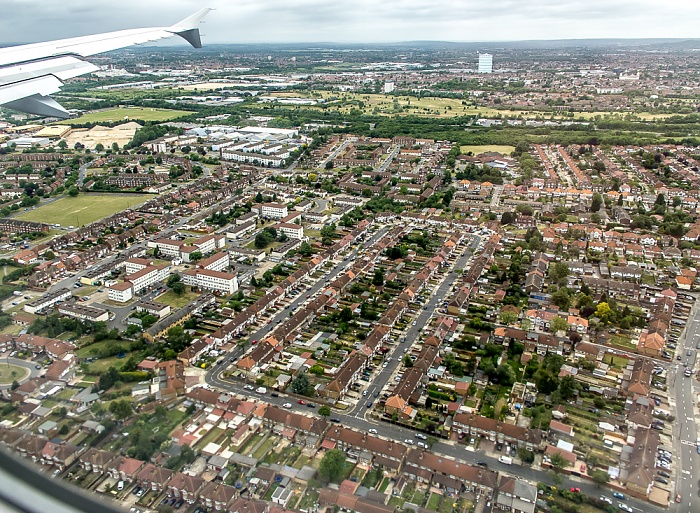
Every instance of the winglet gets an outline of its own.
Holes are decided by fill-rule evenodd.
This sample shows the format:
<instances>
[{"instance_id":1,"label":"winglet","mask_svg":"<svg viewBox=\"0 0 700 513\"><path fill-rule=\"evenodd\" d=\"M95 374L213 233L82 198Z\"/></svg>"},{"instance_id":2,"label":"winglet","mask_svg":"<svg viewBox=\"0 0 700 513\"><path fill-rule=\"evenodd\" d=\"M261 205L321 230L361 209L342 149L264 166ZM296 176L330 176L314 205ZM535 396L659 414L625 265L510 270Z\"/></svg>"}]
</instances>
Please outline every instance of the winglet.
<instances>
[{"instance_id":1,"label":"winglet","mask_svg":"<svg viewBox=\"0 0 700 513\"><path fill-rule=\"evenodd\" d=\"M180 36L196 48L202 48L199 30L199 24L212 9L210 8L205 8L173 25L166 30Z\"/></svg>"}]
</instances>

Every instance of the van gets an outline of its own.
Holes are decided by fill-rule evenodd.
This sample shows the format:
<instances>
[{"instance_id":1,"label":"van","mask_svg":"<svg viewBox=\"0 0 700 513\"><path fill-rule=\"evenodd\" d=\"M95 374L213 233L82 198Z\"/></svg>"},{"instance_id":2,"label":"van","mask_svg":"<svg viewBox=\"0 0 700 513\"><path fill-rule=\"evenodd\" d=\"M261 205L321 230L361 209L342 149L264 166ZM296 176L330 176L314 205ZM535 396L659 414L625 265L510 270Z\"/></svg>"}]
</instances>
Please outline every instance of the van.
<instances>
[{"instance_id":1,"label":"van","mask_svg":"<svg viewBox=\"0 0 700 513\"><path fill-rule=\"evenodd\" d=\"M513 460L512 459L511 457L505 456L500 456L498 460L501 463L508 465L512 465Z\"/></svg>"},{"instance_id":2,"label":"van","mask_svg":"<svg viewBox=\"0 0 700 513\"><path fill-rule=\"evenodd\" d=\"M117 483L117 490L121 491L122 490L124 489L124 482L125 481L121 480Z\"/></svg>"}]
</instances>

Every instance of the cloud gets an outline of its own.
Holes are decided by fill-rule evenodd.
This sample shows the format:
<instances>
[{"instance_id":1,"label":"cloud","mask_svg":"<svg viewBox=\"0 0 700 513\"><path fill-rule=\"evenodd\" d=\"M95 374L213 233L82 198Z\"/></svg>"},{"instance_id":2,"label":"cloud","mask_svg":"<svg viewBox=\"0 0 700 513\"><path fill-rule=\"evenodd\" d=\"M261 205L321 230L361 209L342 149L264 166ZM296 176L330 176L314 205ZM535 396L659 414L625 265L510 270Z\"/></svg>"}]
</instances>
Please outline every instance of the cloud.
<instances>
[{"instance_id":1,"label":"cloud","mask_svg":"<svg viewBox=\"0 0 700 513\"><path fill-rule=\"evenodd\" d=\"M205 43L352 42L389 42L419 40L496 41L534 39L549 39L675 37L696 37L695 21L700 16L700 3L683 0L491 0L487 2L480 0L388 0L360 0L333 2L326 0L213 0L205 3L192 0L121 0L117 2L102 0L5 0L0 25L0 36L6 42L31 42L143 26L169 25L207 5L216 9L210 14L202 28Z\"/></svg>"}]
</instances>

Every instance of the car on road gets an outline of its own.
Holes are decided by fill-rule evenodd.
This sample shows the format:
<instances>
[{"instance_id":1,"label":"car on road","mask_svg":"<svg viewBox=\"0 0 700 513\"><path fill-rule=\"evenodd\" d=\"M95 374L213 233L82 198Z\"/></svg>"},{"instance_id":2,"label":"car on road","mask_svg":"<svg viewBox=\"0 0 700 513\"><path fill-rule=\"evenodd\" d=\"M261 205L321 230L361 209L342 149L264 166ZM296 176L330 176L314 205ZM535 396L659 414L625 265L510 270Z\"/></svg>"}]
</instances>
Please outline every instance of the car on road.
<instances>
[{"instance_id":1,"label":"car on road","mask_svg":"<svg viewBox=\"0 0 700 513\"><path fill-rule=\"evenodd\" d=\"M371 428L367 431L371 434L376 434L378 433L377 429L373 428Z\"/></svg>"},{"instance_id":2,"label":"car on road","mask_svg":"<svg viewBox=\"0 0 700 513\"><path fill-rule=\"evenodd\" d=\"M618 499L625 500L625 495L619 492L614 492L612 496Z\"/></svg>"},{"instance_id":3,"label":"car on road","mask_svg":"<svg viewBox=\"0 0 700 513\"><path fill-rule=\"evenodd\" d=\"M373 404L372 402L367 402L366 405L367 408L371 408Z\"/></svg>"},{"instance_id":4,"label":"car on road","mask_svg":"<svg viewBox=\"0 0 700 513\"><path fill-rule=\"evenodd\" d=\"M618 503L618 507L619 509L628 513L634 513L632 508L629 506L623 503Z\"/></svg>"},{"instance_id":5,"label":"car on road","mask_svg":"<svg viewBox=\"0 0 700 513\"><path fill-rule=\"evenodd\" d=\"M416 326L417 325L417 321L413 321L412 326Z\"/></svg>"},{"instance_id":6,"label":"car on road","mask_svg":"<svg viewBox=\"0 0 700 513\"><path fill-rule=\"evenodd\" d=\"M612 505L613 503L612 499L611 499L608 497L604 496L600 496L599 499L599 500L608 504Z\"/></svg>"},{"instance_id":7,"label":"car on road","mask_svg":"<svg viewBox=\"0 0 700 513\"><path fill-rule=\"evenodd\" d=\"M417 442L417 444L416 445L421 448L427 449L428 447L426 443L422 442Z\"/></svg>"},{"instance_id":8,"label":"car on road","mask_svg":"<svg viewBox=\"0 0 700 513\"><path fill-rule=\"evenodd\" d=\"M411 439L404 439L404 443L410 445L414 445L414 441Z\"/></svg>"},{"instance_id":9,"label":"car on road","mask_svg":"<svg viewBox=\"0 0 700 513\"><path fill-rule=\"evenodd\" d=\"M271 397L279 397L279 394L276 392L272 392L271 395Z\"/></svg>"},{"instance_id":10,"label":"car on road","mask_svg":"<svg viewBox=\"0 0 700 513\"><path fill-rule=\"evenodd\" d=\"M307 404L306 403L304 400L300 399L298 400L298 404L303 405Z\"/></svg>"},{"instance_id":11,"label":"car on road","mask_svg":"<svg viewBox=\"0 0 700 513\"><path fill-rule=\"evenodd\" d=\"M482 461L478 461L477 460L476 465L480 466L484 468L488 468L488 464L486 462Z\"/></svg>"},{"instance_id":12,"label":"car on road","mask_svg":"<svg viewBox=\"0 0 700 513\"><path fill-rule=\"evenodd\" d=\"M580 488L576 487L571 487L570 490L571 492L578 493L581 491Z\"/></svg>"},{"instance_id":13,"label":"car on road","mask_svg":"<svg viewBox=\"0 0 700 513\"><path fill-rule=\"evenodd\" d=\"M317 406L313 403L308 403L305 405L309 408L314 408Z\"/></svg>"},{"instance_id":14,"label":"car on road","mask_svg":"<svg viewBox=\"0 0 700 513\"><path fill-rule=\"evenodd\" d=\"M336 423L340 423L340 419L335 417L331 418L330 417L330 421Z\"/></svg>"},{"instance_id":15,"label":"car on road","mask_svg":"<svg viewBox=\"0 0 700 513\"><path fill-rule=\"evenodd\" d=\"M41 370L41 365L37 364L35 365L35 369L39 370L40 368Z\"/></svg>"},{"instance_id":16,"label":"car on road","mask_svg":"<svg viewBox=\"0 0 700 513\"><path fill-rule=\"evenodd\" d=\"M680 503L682 499L682 498L681 494L677 494L675 498L675 502L678 503Z\"/></svg>"},{"instance_id":17,"label":"car on road","mask_svg":"<svg viewBox=\"0 0 700 513\"><path fill-rule=\"evenodd\" d=\"M679 362L682 358L681 357L681 356L682 355L677 355L676 358Z\"/></svg>"},{"instance_id":18,"label":"car on road","mask_svg":"<svg viewBox=\"0 0 700 513\"><path fill-rule=\"evenodd\" d=\"M420 433L416 433L414 436L422 440L427 440L427 436Z\"/></svg>"},{"instance_id":19,"label":"car on road","mask_svg":"<svg viewBox=\"0 0 700 513\"><path fill-rule=\"evenodd\" d=\"M283 406L285 408L290 409L292 408L292 404L288 402L286 403L284 403Z\"/></svg>"}]
</instances>

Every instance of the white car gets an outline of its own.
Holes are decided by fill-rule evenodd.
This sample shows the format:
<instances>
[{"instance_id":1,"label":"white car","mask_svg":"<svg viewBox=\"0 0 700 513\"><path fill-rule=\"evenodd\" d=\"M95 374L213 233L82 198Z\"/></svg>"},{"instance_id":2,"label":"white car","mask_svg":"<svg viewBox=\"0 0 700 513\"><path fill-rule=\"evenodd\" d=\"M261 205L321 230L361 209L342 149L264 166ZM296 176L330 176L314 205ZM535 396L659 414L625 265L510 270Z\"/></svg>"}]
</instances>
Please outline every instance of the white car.
<instances>
[{"instance_id":1,"label":"white car","mask_svg":"<svg viewBox=\"0 0 700 513\"><path fill-rule=\"evenodd\" d=\"M376 434L379 432L376 430L377 429L371 428L367 431L371 434Z\"/></svg>"},{"instance_id":2,"label":"white car","mask_svg":"<svg viewBox=\"0 0 700 513\"><path fill-rule=\"evenodd\" d=\"M628 513L634 513L632 508L631 507L627 505L622 503L618 503L618 507L619 509Z\"/></svg>"},{"instance_id":3,"label":"white car","mask_svg":"<svg viewBox=\"0 0 700 513\"><path fill-rule=\"evenodd\" d=\"M599 499L604 502L608 504L612 505L613 503L612 499L609 498L605 496L601 496Z\"/></svg>"},{"instance_id":4,"label":"white car","mask_svg":"<svg viewBox=\"0 0 700 513\"><path fill-rule=\"evenodd\" d=\"M292 404L290 403L284 403L283 406L285 408L291 409L292 408Z\"/></svg>"},{"instance_id":5,"label":"white car","mask_svg":"<svg viewBox=\"0 0 700 513\"><path fill-rule=\"evenodd\" d=\"M423 440L427 440L427 436L420 433L416 433L415 436L415 437L420 439Z\"/></svg>"},{"instance_id":6,"label":"white car","mask_svg":"<svg viewBox=\"0 0 700 513\"><path fill-rule=\"evenodd\" d=\"M404 442L405 443L409 445L414 445L414 441L411 439L405 439Z\"/></svg>"}]
</instances>

